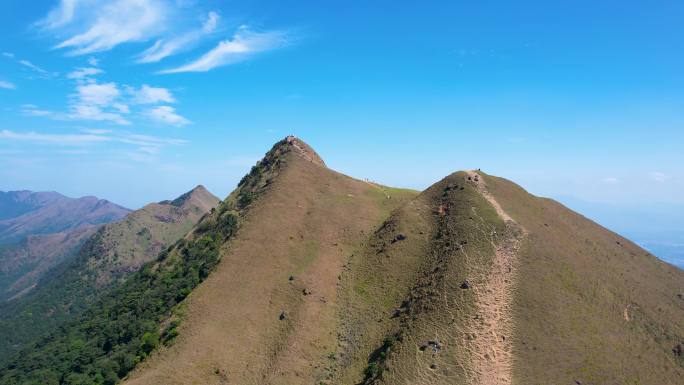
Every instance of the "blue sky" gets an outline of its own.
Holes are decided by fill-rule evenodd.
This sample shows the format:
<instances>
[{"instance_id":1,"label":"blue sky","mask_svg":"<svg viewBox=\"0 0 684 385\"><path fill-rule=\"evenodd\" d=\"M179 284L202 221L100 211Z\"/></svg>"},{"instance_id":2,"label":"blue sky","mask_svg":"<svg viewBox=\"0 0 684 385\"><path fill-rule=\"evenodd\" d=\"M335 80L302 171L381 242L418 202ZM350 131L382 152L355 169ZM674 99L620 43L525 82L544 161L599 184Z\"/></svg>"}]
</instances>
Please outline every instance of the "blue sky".
<instances>
[{"instance_id":1,"label":"blue sky","mask_svg":"<svg viewBox=\"0 0 684 385\"><path fill-rule=\"evenodd\" d=\"M632 232L599 207L616 207L617 212L644 212L652 203L664 208L669 230L684 237L684 185L684 4L680 1L635 2L613 1L431 1L327 1L58 0L30 2L9 0L0 3L0 190L55 190L71 196L94 195L134 208L155 200L172 198L200 183L223 198L249 168L276 140L293 133L313 145L331 167L353 176L392 185L422 189L454 170L476 168L517 181L535 194L555 197L622 232ZM684 243L677 236L669 235L668 243ZM632 226L643 231L647 223Z\"/></svg>"}]
</instances>

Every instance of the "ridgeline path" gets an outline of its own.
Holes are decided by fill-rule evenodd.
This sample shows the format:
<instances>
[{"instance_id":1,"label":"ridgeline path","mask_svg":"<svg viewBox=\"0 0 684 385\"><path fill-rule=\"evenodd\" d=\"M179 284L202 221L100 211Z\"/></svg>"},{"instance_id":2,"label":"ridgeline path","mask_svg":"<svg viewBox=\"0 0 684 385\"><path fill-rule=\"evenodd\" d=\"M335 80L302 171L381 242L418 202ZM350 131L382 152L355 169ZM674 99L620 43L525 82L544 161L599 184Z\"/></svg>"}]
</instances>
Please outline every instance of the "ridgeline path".
<instances>
[{"instance_id":1,"label":"ridgeline path","mask_svg":"<svg viewBox=\"0 0 684 385\"><path fill-rule=\"evenodd\" d=\"M467 182L474 184L480 193L494 208L499 216L505 223L506 227L503 239L496 243L492 237L495 253L490 270L481 283L474 285L473 289L476 296L476 315L467 327L467 339L466 343L472 359L471 367L472 371L469 375L471 384L484 385L510 385L512 381L512 353L513 321L511 311L517 272L518 252L526 233L524 229L507 214L496 200L489 192L483 178L474 171L467 171Z\"/></svg>"}]
</instances>

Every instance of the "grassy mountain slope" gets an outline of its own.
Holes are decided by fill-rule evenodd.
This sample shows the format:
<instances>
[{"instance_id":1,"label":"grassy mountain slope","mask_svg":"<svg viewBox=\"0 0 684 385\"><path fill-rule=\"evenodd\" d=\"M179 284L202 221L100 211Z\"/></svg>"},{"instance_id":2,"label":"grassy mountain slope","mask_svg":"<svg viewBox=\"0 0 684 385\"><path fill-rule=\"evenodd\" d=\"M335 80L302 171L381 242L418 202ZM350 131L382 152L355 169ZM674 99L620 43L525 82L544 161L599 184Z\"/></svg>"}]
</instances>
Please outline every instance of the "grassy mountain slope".
<instances>
[{"instance_id":1,"label":"grassy mountain slope","mask_svg":"<svg viewBox=\"0 0 684 385\"><path fill-rule=\"evenodd\" d=\"M472 172L454 174L424 192L415 201L398 211L374 236L349 270L344 290L350 302L341 336L342 352L333 366L339 368L330 383L349 384L611 384L680 384L684 378L682 350L684 319L684 272L661 261L629 241L605 229L553 201L532 196L518 186L503 179ZM391 244L398 232L415 241L411 245Z\"/></svg>"},{"instance_id":2,"label":"grassy mountain slope","mask_svg":"<svg viewBox=\"0 0 684 385\"><path fill-rule=\"evenodd\" d=\"M210 301L185 303L185 299L209 274L222 259L221 266L230 266L233 262L253 271L239 272L240 283L250 285L256 282L274 283L261 273L255 262L270 255L265 253L254 254L250 249L268 247L271 243L267 234L284 233L282 229L290 229L278 242L292 242L287 254L289 270L272 272L283 278L284 292L278 289L273 292L289 308L275 311L273 326L288 325L279 321L279 312L285 310L284 319L295 320L295 314L311 314L310 322L317 322L316 314L328 311L318 305L327 302L320 295L328 291L334 295L336 266L332 257L345 254L335 250L349 247L368 230L358 227L357 223L366 223L369 229L405 198L415 195L413 191L394 190L355 180L327 170L318 156L302 142L291 138L276 144L266 156L240 183L238 188L209 215L203 218L193 231L134 274L116 290L104 296L74 321L65 325L14 357L0 371L0 384L112 384L142 361L149 362L149 355L161 344L163 354L153 363L163 364L162 357L173 348L189 347L182 338L190 338L195 332L182 331L178 341L179 322L186 317L193 322L184 321L180 325L194 325L203 321L221 323L204 330L220 330L231 324L195 311L193 306ZM358 212L350 221L334 215L312 215L314 211L306 209L312 204ZM310 168L323 178L309 192L314 196L292 194L312 179L300 180L295 176ZM303 294L301 285L318 277L315 271L333 279L321 282L319 297ZM202 340L212 344L215 352L226 345L216 334ZM326 228L325 237L303 241L309 231L317 233ZM260 313L263 308L249 304L261 297L254 294L243 303ZM233 272L228 276L217 272L211 276L226 281L236 280ZM231 298L225 288L219 287L213 298ZM209 373L198 371L200 376L207 374L209 379L223 378L212 369ZM245 332L234 327L228 329L235 338L240 338ZM334 341L334 334L323 333L313 337ZM219 304L213 309L224 315L228 304ZM253 227L268 223L284 225L259 229ZM269 352L263 358L262 364L271 365ZM234 247L244 250L238 255L230 253ZM313 300L307 306L300 296ZM289 282L288 274L300 276ZM339 235L344 241L334 245ZM212 292L209 282L204 290ZM322 203L320 198L328 198L327 204ZM182 372L174 369L177 376L183 376ZM255 236L257 243L248 240ZM200 366L206 363L195 359Z\"/></svg>"},{"instance_id":3,"label":"grassy mountain slope","mask_svg":"<svg viewBox=\"0 0 684 385\"><path fill-rule=\"evenodd\" d=\"M148 361L125 383L136 384L165 384L260 383L311 383L327 375L322 368L330 359L326 356L335 349L338 301L336 293L340 275L346 258L391 211L416 194L412 191L391 189L353 179L328 169L314 152L300 140L278 144L288 150L280 158L285 165L245 215L237 237L221 247L222 261L215 272L188 297L186 318L180 328L180 334L176 343Z\"/></svg>"},{"instance_id":4,"label":"grassy mountain slope","mask_svg":"<svg viewBox=\"0 0 684 385\"><path fill-rule=\"evenodd\" d=\"M139 269L141 265L153 259L165 248L186 234L199 220L202 216L218 205L219 200L202 186L198 186L174 200L148 204L141 209L131 213L122 221L104 227L99 236L97 248L102 252L89 258L85 264L97 274L96 281L98 286L106 285Z\"/></svg>"},{"instance_id":5,"label":"grassy mountain slope","mask_svg":"<svg viewBox=\"0 0 684 385\"><path fill-rule=\"evenodd\" d=\"M470 183L466 183L466 173L455 173L432 186L413 201L396 212L367 242L362 252L351 257L342 294L346 299L347 308L341 312L340 350L331 364L334 374L329 383L344 384L418 384L422 383L439 384L468 383L472 376L474 354L464 342L469 338L470 323L477 312L474 287L485 279L492 261L498 234L504 234L504 225L494 210ZM467 281L470 288L461 287Z\"/></svg>"},{"instance_id":6,"label":"grassy mountain slope","mask_svg":"<svg viewBox=\"0 0 684 385\"><path fill-rule=\"evenodd\" d=\"M550 200L532 196L513 183L477 171L455 172L421 193L387 188L348 177L330 170L309 146L290 136L277 144L240 183L235 191L183 238L72 322L18 355L0 371L1 384L113 384L121 380L127 384L333 384L346 385L487 384L680 384L684 378L684 272L662 262L630 242Z\"/></svg>"},{"instance_id":7,"label":"grassy mountain slope","mask_svg":"<svg viewBox=\"0 0 684 385\"><path fill-rule=\"evenodd\" d=\"M80 313L103 293L123 281L143 264L152 260L165 248L184 236L198 221L201 217L218 204L219 200L203 187L199 186L175 200L149 204L127 215L123 220L102 226L82 247L73 261L68 262L52 271L30 295L0 307L0 359L4 358L38 336Z\"/></svg>"},{"instance_id":8,"label":"grassy mountain slope","mask_svg":"<svg viewBox=\"0 0 684 385\"><path fill-rule=\"evenodd\" d=\"M514 379L519 383L571 383L577 380L583 384L678 384L684 382L684 358L679 347L684 341L684 271L663 262L631 242L551 200L534 197L512 183L500 178L485 176L489 189L505 209L529 232L528 241L521 251L515 308L516 325Z\"/></svg>"}]
</instances>

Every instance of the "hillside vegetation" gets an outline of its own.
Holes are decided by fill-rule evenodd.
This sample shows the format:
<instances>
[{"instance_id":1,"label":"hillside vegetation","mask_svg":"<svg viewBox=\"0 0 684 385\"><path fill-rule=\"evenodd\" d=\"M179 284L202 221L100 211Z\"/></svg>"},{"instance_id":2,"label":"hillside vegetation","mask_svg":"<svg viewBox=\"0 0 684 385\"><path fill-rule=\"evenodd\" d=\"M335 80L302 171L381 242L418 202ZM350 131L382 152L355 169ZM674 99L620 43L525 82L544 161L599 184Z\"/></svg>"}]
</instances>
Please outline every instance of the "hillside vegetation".
<instances>
[{"instance_id":1,"label":"hillside vegetation","mask_svg":"<svg viewBox=\"0 0 684 385\"><path fill-rule=\"evenodd\" d=\"M421 193L387 187L348 177L329 169L313 149L297 138L289 137L277 143L240 183L235 191L183 238L78 317L15 356L0 372L1 384L115 384L145 385L236 384L308 385L565 384L684 384L684 272L655 258L634 244L553 201L532 196L512 182L477 171L454 172Z\"/></svg>"},{"instance_id":2,"label":"hillside vegetation","mask_svg":"<svg viewBox=\"0 0 684 385\"><path fill-rule=\"evenodd\" d=\"M237 236L221 247L222 260L216 271L188 297L185 320L181 323L177 342L145 362L126 383L135 384L157 384L268 383L272 382L316 384L318 379L326 376L323 366L329 362L328 355L334 352L337 342L336 327L341 304L337 293L346 260L388 215L418 193L410 190L393 189L348 177L327 168L315 152L298 139L291 138L277 144L264 160L269 163L275 153L280 166L278 174L270 178L265 188L244 216Z\"/></svg>"},{"instance_id":3,"label":"hillside vegetation","mask_svg":"<svg viewBox=\"0 0 684 385\"><path fill-rule=\"evenodd\" d=\"M49 272L29 295L0 306L0 361L23 346L65 321L71 319L83 311L101 295L122 282L145 263L155 259L161 251L187 234L203 215L218 204L219 200L201 185L175 200L149 204L142 208L130 213L120 221L108 224L102 227L86 241L72 261L66 262Z\"/></svg>"}]
</instances>

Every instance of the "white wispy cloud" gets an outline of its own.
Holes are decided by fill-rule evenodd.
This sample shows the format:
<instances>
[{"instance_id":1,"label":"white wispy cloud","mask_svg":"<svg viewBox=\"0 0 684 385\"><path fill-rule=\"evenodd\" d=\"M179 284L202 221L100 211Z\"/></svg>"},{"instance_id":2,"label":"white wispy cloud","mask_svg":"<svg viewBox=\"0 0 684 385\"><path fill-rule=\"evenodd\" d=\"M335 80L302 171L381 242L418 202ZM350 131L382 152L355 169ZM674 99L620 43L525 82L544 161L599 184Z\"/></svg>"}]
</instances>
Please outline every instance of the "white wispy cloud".
<instances>
[{"instance_id":1,"label":"white wispy cloud","mask_svg":"<svg viewBox=\"0 0 684 385\"><path fill-rule=\"evenodd\" d=\"M46 74L49 72L38 66L27 60L18 60L18 64L19 63L41 74Z\"/></svg>"},{"instance_id":2,"label":"white wispy cloud","mask_svg":"<svg viewBox=\"0 0 684 385\"><path fill-rule=\"evenodd\" d=\"M69 118L75 120L81 120L104 121L112 122L121 125L131 125L130 121L124 118L121 114L105 110L97 106L93 105L75 104L77 105L72 106Z\"/></svg>"},{"instance_id":3,"label":"white wispy cloud","mask_svg":"<svg viewBox=\"0 0 684 385\"><path fill-rule=\"evenodd\" d=\"M150 47L140 54L138 61L140 63L151 63L160 61L165 58L186 50L206 36L210 35L216 30L220 16L215 12L209 12L207 18L200 29L194 30L169 39L162 39L158 40Z\"/></svg>"},{"instance_id":4,"label":"white wispy cloud","mask_svg":"<svg viewBox=\"0 0 684 385\"><path fill-rule=\"evenodd\" d=\"M57 76L57 73L51 73L30 61L25 59L19 58L13 53L9 52L2 52L2 56L27 68L41 75L39 77L47 78L51 76Z\"/></svg>"},{"instance_id":5,"label":"white wispy cloud","mask_svg":"<svg viewBox=\"0 0 684 385\"><path fill-rule=\"evenodd\" d=\"M77 97L73 97L68 112L61 112L42 109L35 105L31 104L25 104L21 106L21 113L26 116L45 117L55 120L62 120L66 121L73 120L100 121L108 122L123 125L130 125L131 123L120 114L129 112L128 106L117 103L113 103L109 105L99 104L89 102L82 100Z\"/></svg>"},{"instance_id":6,"label":"white wispy cloud","mask_svg":"<svg viewBox=\"0 0 684 385\"><path fill-rule=\"evenodd\" d=\"M109 129L86 128L83 128L79 130L81 131L89 134L93 134L98 135L112 133L113 131Z\"/></svg>"},{"instance_id":7,"label":"white wispy cloud","mask_svg":"<svg viewBox=\"0 0 684 385\"><path fill-rule=\"evenodd\" d=\"M41 109L37 106L32 104L25 104L21 106L21 110L22 114L32 116L50 116L54 114L52 111Z\"/></svg>"},{"instance_id":8,"label":"white wispy cloud","mask_svg":"<svg viewBox=\"0 0 684 385\"><path fill-rule=\"evenodd\" d=\"M61 0L58 6L52 9L45 18L38 23L40 25L46 28L57 28L65 25L73 20L75 15L75 11L78 5L84 2L80 0Z\"/></svg>"},{"instance_id":9,"label":"white wispy cloud","mask_svg":"<svg viewBox=\"0 0 684 385\"><path fill-rule=\"evenodd\" d=\"M60 0L56 6L42 19L36 25L44 31L52 33L62 39L54 48L67 50L68 55L82 55L107 51L125 43L139 43L152 41L152 44L134 59L139 63L155 63L169 57L189 50L197 46L199 42L220 33L220 15L214 11L206 13L201 26L189 26L188 21L200 12L195 1L177 0ZM257 53L272 50L288 44L291 39L290 34L282 31L255 32L242 25L233 36L218 43L214 48L190 63L163 71L160 73L194 72L205 72L217 67L241 61ZM91 57L89 62L92 68L97 67L97 59ZM82 73L73 73L73 76L89 76Z\"/></svg>"},{"instance_id":10,"label":"white wispy cloud","mask_svg":"<svg viewBox=\"0 0 684 385\"><path fill-rule=\"evenodd\" d=\"M183 126L191 123L188 119L176 113L174 108L169 106L160 106L151 109L147 111L147 115L153 120L162 123L177 126Z\"/></svg>"},{"instance_id":11,"label":"white wispy cloud","mask_svg":"<svg viewBox=\"0 0 684 385\"><path fill-rule=\"evenodd\" d=\"M16 89L16 85L8 81L0 80L0 88L5 89Z\"/></svg>"},{"instance_id":12,"label":"white wispy cloud","mask_svg":"<svg viewBox=\"0 0 684 385\"><path fill-rule=\"evenodd\" d=\"M68 116L70 119L81 120L104 121L110 122L121 125L128 125L132 123L121 115L126 114L130 112L128 106L120 101L121 92L116 83L102 83L92 82L85 84L80 84L76 86L76 93L72 96L70 104L70 111Z\"/></svg>"},{"instance_id":13,"label":"white wispy cloud","mask_svg":"<svg viewBox=\"0 0 684 385\"><path fill-rule=\"evenodd\" d=\"M83 133L73 134L47 134L34 131L20 132L9 130L0 130L0 140L21 141L36 144L63 146L86 146L103 143L119 143L140 148L146 148L145 152L150 153L153 151L158 152L162 147L183 145L189 143L185 140L181 139L160 137L148 135L135 134L128 132L116 133L109 130L87 129L81 129Z\"/></svg>"},{"instance_id":14,"label":"white wispy cloud","mask_svg":"<svg viewBox=\"0 0 684 385\"><path fill-rule=\"evenodd\" d=\"M281 31L259 32L254 32L242 25L231 39L225 40L221 42L214 48L196 60L190 63L176 68L166 70L159 72L164 74L186 72L205 72L217 67L235 63L244 60L254 54L279 48L288 44L288 34Z\"/></svg>"},{"instance_id":15,"label":"white wispy cloud","mask_svg":"<svg viewBox=\"0 0 684 385\"><path fill-rule=\"evenodd\" d=\"M131 134L129 133L119 138L119 140L125 143L132 144L140 146L152 146L175 145L180 145L185 144L188 142L182 139L168 138L139 134Z\"/></svg>"},{"instance_id":16,"label":"white wispy cloud","mask_svg":"<svg viewBox=\"0 0 684 385\"><path fill-rule=\"evenodd\" d=\"M614 177L607 177L603 179L602 178L602 182L609 184L616 184L620 182L618 178Z\"/></svg>"},{"instance_id":17,"label":"white wispy cloud","mask_svg":"<svg viewBox=\"0 0 684 385\"><path fill-rule=\"evenodd\" d=\"M109 83L91 83L77 86L78 97L80 101L87 104L101 105L110 105L121 93L115 83L111 82Z\"/></svg>"},{"instance_id":18,"label":"white wispy cloud","mask_svg":"<svg viewBox=\"0 0 684 385\"><path fill-rule=\"evenodd\" d=\"M87 134L45 134L32 131L28 132L18 132L7 130L2 130L0 133L0 139L22 141L37 143L43 143L70 146L106 142L111 140L111 138L103 136Z\"/></svg>"},{"instance_id":19,"label":"white wispy cloud","mask_svg":"<svg viewBox=\"0 0 684 385\"><path fill-rule=\"evenodd\" d=\"M93 152L85 149L69 149L67 150L61 150L57 151L57 153L67 155L84 155L92 153Z\"/></svg>"},{"instance_id":20,"label":"white wispy cloud","mask_svg":"<svg viewBox=\"0 0 684 385\"><path fill-rule=\"evenodd\" d=\"M92 67L80 67L71 72L67 74L67 78L72 79L78 79L76 80L82 79L99 74L103 73L104 71L98 68Z\"/></svg>"},{"instance_id":21,"label":"white wispy cloud","mask_svg":"<svg viewBox=\"0 0 684 385\"><path fill-rule=\"evenodd\" d=\"M651 174L651 178L655 181L659 183L663 183L669 179L669 176L666 174L662 172L652 172Z\"/></svg>"},{"instance_id":22,"label":"white wispy cloud","mask_svg":"<svg viewBox=\"0 0 684 385\"><path fill-rule=\"evenodd\" d=\"M50 118L54 120L71 120L107 122L119 125L132 125L131 117L142 117L160 123L175 126L182 126L191 123L188 119L178 114L174 108L163 104L175 103L176 99L170 90L160 87L155 87L145 84L138 88L126 85L120 86L114 82L99 82L91 78L83 80L81 74L72 76L76 81L75 90L69 97L68 110L64 112L58 112L42 109L33 104L25 104L21 106L22 115Z\"/></svg>"},{"instance_id":23,"label":"white wispy cloud","mask_svg":"<svg viewBox=\"0 0 684 385\"><path fill-rule=\"evenodd\" d=\"M172 2L161 0L103 0L99 1L85 0L62 0L38 25L47 30L58 30L67 29L78 32L59 43L55 48L62 49L69 49L71 55L80 55L106 51L124 43L144 41L163 32L166 28Z\"/></svg>"},{"instance_id":24,"label":"white wispy cloud","mask_svg":"<svg viewBox=\"0 0 684 385\"><path fill-rule=\"evenodd\" d=\"M133 103L142 104L176 103L172 93L168 89L159 87L152 87L146 84L145 84L138 89L132 87L128 87L128 92L133 96Z\"/></svg>"},{"instance_id":25,"label":"white wispy cloud","mask_svg":"<svg viewBox=\"0 0 684 385\"><path fill-rule=\"evenodd\" d=\"M202 27L202 31L205 33L210 33L216 30L220 18L217 12L212 11L208 13L207 18L203 24Z\"/></svg>"}]
</instances>

